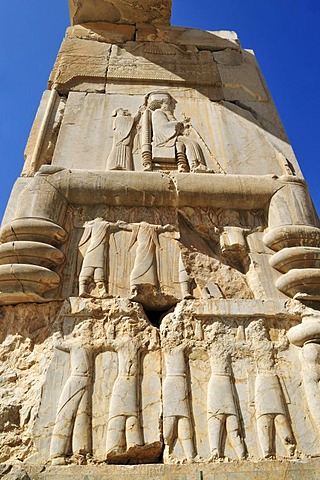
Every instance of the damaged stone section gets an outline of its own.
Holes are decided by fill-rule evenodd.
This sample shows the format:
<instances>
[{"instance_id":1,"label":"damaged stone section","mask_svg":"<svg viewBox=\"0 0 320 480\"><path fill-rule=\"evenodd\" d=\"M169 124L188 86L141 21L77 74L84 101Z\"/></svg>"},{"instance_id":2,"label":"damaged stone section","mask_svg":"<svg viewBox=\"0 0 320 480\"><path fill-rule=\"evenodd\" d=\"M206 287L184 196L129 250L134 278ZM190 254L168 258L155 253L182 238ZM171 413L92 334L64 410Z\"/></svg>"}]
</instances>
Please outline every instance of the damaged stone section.
<instances>
[{"instance_id":1,"label":"damaged stone section","mask_svg":"<svg viewBox=\"0 0 320 480\"><path fill-rule=\"evenodd\" d=\"M66 103L66 98L54 91L45 91L42 97L31 131L24 153L25 161L21 176L32 176L44 165L51 164L63 116Z\"/></svg>"},{"instance_id":2,"label":"damaged stone section","mask_svg":"<svg viewBox=\"0 0 320 480\"><path fill-rule=\"evenodd\" d=\"M116 0L111 1L107 0L69 0L69 5L71 24L74 25L81 23L94 22L101 22L103 21L112 23L133 24L141 22L164 25L170 25L171 11L172 0L162 0L161 2L157 0L140 0L136 1Z\"/></svg>"},{"instance_id":3,"label":"damaged stone section","mask_svg":"<svg viewBox=\"0 0 320 480\"><path fill-rule=\"evenodd\" d=\"M0 462L8 464L8 470L20 460L26 461L26 471L31 478L37 478L36 465L70 466L102 463L123 464L163 463L168 464L213 463L222 458L238 460L274 457L281 458L318 455L320 446L317 429L308 410L301 381L307 373L296 368L288 369L288 365L296 365L299 351L287 341L286 332L295 332L301 313L296 303L214 299L206 300L184 299L173 308L159 314L160 328L152 325L141 304L124 298L102 299L72 297L68 301L42 305L30 304L2 308L0 355L1 365ZM34 476L30 475L29 467L34 469Z\"/></svg>"},{"instance_id":4,"label":"damaged stone section","mask_svg":"<svg viewBox=\"0 0 320 480\"><path fill-rule=\"evenodd\" d=\"M242 49L235 32L170 27L171 0L69 0L72 27L68 28L42 100L28 142L23 176L15 184L0 233L0 477L9 480L87 479L190 480L243 475L250 480L260 473L267 480L277 478L317 478L318 462L310 459L320 455L320 316L320 234L319 221L294 154L252 51Z\"/></svg>"},{"instance_id":5,"label":"damaged stone section","mask_svg":"<svg viewBox=\"0 0 320 480\"><path fill-rule=\"evenodd\" d=\"M53 332L56 315L60 308L55 302L41 306L34 304L26 308L24 304L14 307L1 308L0 313L0 463L26 458L32 454L33 449L32 440L32 426L37 414L37 404L41 397L41 387L47 368L47 361L52 355L48 351L47 336Z\"/></svg>"},{"instance_id":6,"label":"damaged stone section","mask_svg":"<svg viewBox=\"0 0 320 480\"><path fill-rule=\"evenodd\" d=\"M140 42L163 42L172 43L177 45L196 46L199 50L218 51L223 50L227 48L238 51L241 49L239 40L236 33L232 31L207 31L193 28L175 27L166 27L162 26L156 27L152 25L142 24L137 24L136 40Z\"/></svg>"},{"instance_id":7,"label":"damaged stone section","mask_svg":"<svg viewBox=\"0 0 320 480\"><path fill-rule=\"evenodd\" d=\"M70 91L77 90L89 92L103 92L105 88L105 82L111 48L111 46L98 41L86 40L79 38L65 38L63 42L49 80L49 88L55 87L62 94Z\"/></svg>"}]
</instances>

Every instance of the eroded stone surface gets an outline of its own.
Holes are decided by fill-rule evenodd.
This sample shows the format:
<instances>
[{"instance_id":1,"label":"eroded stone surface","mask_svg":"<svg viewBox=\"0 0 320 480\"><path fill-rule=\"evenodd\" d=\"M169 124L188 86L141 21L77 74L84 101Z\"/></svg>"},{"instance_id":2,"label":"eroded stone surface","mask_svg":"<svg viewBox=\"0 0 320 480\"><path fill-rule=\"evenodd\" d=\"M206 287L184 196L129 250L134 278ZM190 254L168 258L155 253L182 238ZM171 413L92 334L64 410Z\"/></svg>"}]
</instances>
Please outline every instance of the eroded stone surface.
<instances>
[{"instance_id":1,"label":"eroded stone surface","mask_svg":"<svg viewBox=\"0 0 320 480\"><path fill-rule=\"evenodd\" d=\"M115 23L134 24L138 22L142 22L167 25L170 24L171 12L171 0L167 0L160 2L152 0L133 2L129 2L122 0L110 1L96 0L69 0L69 5L71 21L72 25L90 22L106 22Z\"/></svg>"},{"instance_id":2,"label":"eroded stone surface","mask_svg":"<svg viewBox=\"0 0 320 480\"><path fill-rule=\"evenodd\" d=\"M40 169L42 165L50 164L51 162L63 116L66 99L60 96L55 92L46 91L43 95L25 150L24 154L25 158L25 163L22 172L22 176L32 176Z\"/></svg>"},{"instance_id":3,"label":"eroded stone surface","mask_svg":"<svg viewBox=\"0 0 320 480\"><path fill-rule=\"evenodd\" d=\"M73 90L80 91L104 91L106 75L110 53L110 45L105 43L91 40L85 40L81 38L70 38L66 37L63 42L49 80L49 88L55 86L62 93L68 92Z\"/></svg>"},{"instance_id":4,"label":"eroded stone surface","mask_svg":"<svg viewBox=\"0 0 320 480\"><path fill-rule=\"evenodd\" d=\"M228 48L236 50L240 50L240 43L236 33L231 31L206 31L197 29L178 27L157 27L150 25L137 24L137 41L146 41L155 42L159 41L173 43L177 45L191 45L203 50L218 51Z\"/></svg>"},{"instance_id":5,"label":"eroded stone surface","mask_svg":"<svg viewBox=\"0 0 320 480\"><path fill-rule=\"evenodd\" d=\"M114 299L75 299L63 305L6 307L2 332L1 356L3 367L4 399L10 391L11 403L2 401L2 435L8 440L9 427L12 435L10 451L5 443L0 449L2 462L14 458L28 459L32 463L44 463L50 458L54 465L88 460L115 463L153 462L161 457L163 449L161 440L162 424L160 420L163 402L164 459L166 463L183 463L187 460L201 463L212 462L221 457L257 459L271 456L316 455L318 451L317 430L303 400L304 390L298 387L310 367L288 370L288 364L297 365L299 350L289 345L284 333L291 327L296 328L299 318L294 307L272 315L261 307L259 312L244 302L236 305L232 314L233 299L226 313L216 304L202 300L198 304L193 300L185 300L162 318L159 338L158 329L151 325L139 304L128 300ZM27 311L30 326L26 327L23 318ZM270 425L270 433L264 438L265 424ZM35 443L24 442L32 433ZM12 450L15 437L17 443Z\"/></svg>"},{"instance_id":6,"label":"eroded stone surface","mask_svg":"<svg viewBox=\"0 0 320 480\"><path fill-rule=\"evenodd\" d=\"M320 447L319 341L320 235L319 222L302 175L252 51L242 50L235 32L211 32L169 26L170 3L69 0L73 26L68 29L41 104L27 145L24 172L13 193L0 234L0 457L0 477L25 479L72 478L216 478L274 478L283 474L287 478L314 478Z\"/></svg>"},{"instance_id":7,"label":"eroded stone surface","mask_svg":"<svg viewBox=\"0 0 320 480\"><path fill-rule=\"evenodd\" d=\"M87 23L73 26L68 28L66 32L66 37L72 39L76 38L96 41L108 43L123 43L134 40L135 30L135 26L131 25L119 25L111 23L105 22L95 22L91 23Z\"/></svg>"}]
</instances>

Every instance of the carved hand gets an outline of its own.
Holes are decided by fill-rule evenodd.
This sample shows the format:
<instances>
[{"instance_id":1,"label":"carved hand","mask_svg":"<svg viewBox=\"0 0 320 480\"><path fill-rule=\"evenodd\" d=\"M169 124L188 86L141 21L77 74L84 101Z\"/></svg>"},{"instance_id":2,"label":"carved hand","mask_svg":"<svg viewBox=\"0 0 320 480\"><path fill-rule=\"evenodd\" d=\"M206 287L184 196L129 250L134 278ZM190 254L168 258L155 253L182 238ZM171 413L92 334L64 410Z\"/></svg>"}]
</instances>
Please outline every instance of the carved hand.
<instances>
[{"instance_id":1,"label":"carved hand","mask_svg":"<svg viewBox=\"0 0 320 480\"><path fill-rule=\"evenodd\" d=\"M174 226L170 224L167 224L163 226L162 229L163 231L174 232L175 230L175 226Z\"/></svg>"},{"instance_id":2,"label":"carved hand","mask_svg":"<svg viewBox=\"0 0 320 480\"><path fill-rule=\"evenodd\" d=\"M63 338L61 332L54 332L52 338L53 345L56 349L57 348L61 345Z\"/></svg>"}]
</instances>

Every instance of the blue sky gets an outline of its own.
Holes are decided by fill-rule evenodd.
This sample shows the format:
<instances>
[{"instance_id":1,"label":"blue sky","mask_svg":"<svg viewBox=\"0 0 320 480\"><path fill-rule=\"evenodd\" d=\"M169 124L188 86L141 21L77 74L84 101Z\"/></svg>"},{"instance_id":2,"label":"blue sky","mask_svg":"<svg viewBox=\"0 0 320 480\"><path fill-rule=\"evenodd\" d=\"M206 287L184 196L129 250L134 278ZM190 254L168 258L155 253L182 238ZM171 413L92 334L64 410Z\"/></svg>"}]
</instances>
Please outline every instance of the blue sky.
<instances>
[{"instance_id":1,"label":"blue sky","mask_svg":"<svg viewBox=\"0 0 320 480\"><path fill-rule=\"evenodd\" d=\"M236 30L243 46L254 50L291 142L310 189L316 208L320 213L320 163L319 159L320 145L320 62L319 45L320 0L173 0L173 11L172 24L211 30ZM0 213L1 219L12 186L22 169L24 148L42 93L46 88L47 80L69 21L67 0L21 0L13 2L3 2L1 9L2 15L0 55L0 97L1 103L0 126L0 156L1 160Z\"/></svg>"}]
</instances>

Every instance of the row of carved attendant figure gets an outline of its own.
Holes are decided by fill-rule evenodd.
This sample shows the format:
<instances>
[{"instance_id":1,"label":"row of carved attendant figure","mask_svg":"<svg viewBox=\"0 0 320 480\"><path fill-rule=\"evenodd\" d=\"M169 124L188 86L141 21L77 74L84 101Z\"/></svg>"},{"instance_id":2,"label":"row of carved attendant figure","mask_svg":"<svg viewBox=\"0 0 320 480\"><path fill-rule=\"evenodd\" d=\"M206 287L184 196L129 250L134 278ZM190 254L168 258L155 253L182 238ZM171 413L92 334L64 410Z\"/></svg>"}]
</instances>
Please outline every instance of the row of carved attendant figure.
<instances>
[{"instance_id":1,"label":"row of carved attendant figure","mask_svg":"<svg viewBox=\"0 0 320 480\"><path fill-rule=\"evenodd\" d=\"M110 222L101 218L96 218L85 224L84 231L79 243L79 250L83 259L79 273L79 296L84 297L103 298L112 297L112 292L117 292L114 279L108 281L107 277L117 266L119 274L123 276L123 261L130 264L131 258L129 253L125 254L121 261L117 258L118 248L123 250L123 238L116 247L115 233L120 232L130 232L131 236L128 240L126 252L130 252L134 246L134 255L128 283L126 277L121 285L128 287L128 296L132 299L150 307L162 302L170 306L179 299L192 298L192 287L194 283L190 277L185 265L180 247L175 239L178 235L173 225L158 225L145 222L135 223L129 223L122 221ZM116 255L114 258L111 254L111 244Z\"/></svg>"},{"instance_id":2,"label":"row of carved attendant figure","mask_svg":"<svg viewBox=\"0 0 320 480\"><path fill-rule=\"evenodd\" d=\"M53 340L55 348L70 353L70 374L60 395L51 439L50 456L52 464L64 464L68 456L77 454L92 456L92 386L95 377L94 358L103 351L114 351L117 356L117 375L113 384L107 417L105 444L105 460L111 463L135 463L159 461L162 456L166 463L175 462L211 461L224 457L226 440L238 459L245 459L248 455L240 403L232 370L232 345L230 333L222 322L215 322L204 327L197 321L195 327L184 321L175 313L169 313L162 320L160 330L164 375L162 383L163 441L146 442L141 416L141 378L142 360L144 352L159 351L160 344L157 329L143 319L137 320L127 315L104 324L105 336L98 341L92 337L94 325L89 319L76 326L71 337L64 341L60 333L56 333ZM255 407L256 428L262 457L266 458L276 456L275 439L277 434L289 457L294 454L296 446L285 397L280 379L276 372L272 343L267 337L262 321L254 321L249 328L250 342L256 366L254 399ZM197 450L197 433L194 426L189 368L189 356L193 346L207 350L210 361L211 371L206 390L207 435L210 454L206 459L201 458ZM181 457L176 457L176 444L180 445ZM155 422L154 417L147 420Z\"/></svg>"},{"instance_id":3,"label":"row of carved attendant figure","mask_svg":"<svg viewBox=\"0 0 320 480\"><path fill-rule=\"evenodd\" d=\"M145 284L156 290L159 284L156 257L156 249L160 248L159 243L158 235L167 231L174 231L173 225L153 225L146 222L128 224L122 221L118 221L114 223L98 218L87 223L79 245L79 249L84 251L84 257L79 277L79 296L90 296L90 284L93 284L98 289L97 294L100 298L107 295L106 288L105 268L106 258L106 249L111 234L122 230L132 232L128 251L137 242L137 247L134 264L130 277L131 297L139 295Z\"/></svg>"},{"instance_id":4,"label":"row of carved attendant figure","mask_svg":"<svg viewBox=\"0 0 320 480\"><path fill-rule=\"evenodd\" d=\"M205 281L200 287L187 269L183 255L183 246L178 240L180 234L174 225L170 224L162 225L149 223L144 221L137 223L129 223L122 221L113 222L98 217L85 223L84 230L78 245L80 254L79 283L79 296L86 297L105 298L111 296L112 287L116 281L108 281L108 276L116 264L123 273L123 261L130 264L131 258L127 253L121 261L114 259L111 252L115 252L115 258L126 244L125 252L134 251L132 266L129 276L129 297L144 304L150 302L151 297L158 297L170 291L176 300L192 298L194 288L199 287L199 294L202 298L221 297L221 292L216 285L209 281L205 287ZM220 242L221 256L227 261L235 256L239 262L246 260L246 243L243 229L239 227L224 227L220 232ZM129 240L120 237L120 241L116 244L115 235L121 232L131 232Z\"/></svg>"}]
</instances>

